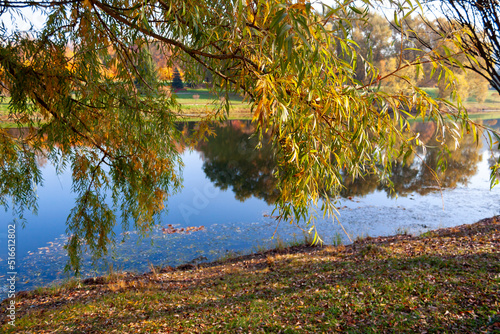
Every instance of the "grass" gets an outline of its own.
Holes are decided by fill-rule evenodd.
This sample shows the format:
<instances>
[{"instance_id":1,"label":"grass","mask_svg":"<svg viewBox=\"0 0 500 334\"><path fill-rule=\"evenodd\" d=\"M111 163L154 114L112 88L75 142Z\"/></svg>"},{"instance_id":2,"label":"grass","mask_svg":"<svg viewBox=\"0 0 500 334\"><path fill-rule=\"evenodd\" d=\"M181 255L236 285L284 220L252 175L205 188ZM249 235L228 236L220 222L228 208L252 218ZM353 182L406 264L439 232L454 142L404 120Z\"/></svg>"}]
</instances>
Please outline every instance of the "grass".
<instances>
[{"instance_id":1,"label":"grass","mask_svg":"<svg viewBox=\"0 0 500 334\"><path fill-rule=\"evenodd\" d=\"M181 115L178 117L184 121L198 121L209 112L213 111L215 107L214 102L218 98L206 89L189 89L191 88L176 93L177 99L181 106ZM469 98L465 104L469 111L480 114L475 115L471 114L471 119L497 118L500 110L500 93L490 89L488 98L482 103L477 103L474 98ZM230 108L230 112L229 119L251 119L250 106L249 102L244 102L242 96L235 94L229 94ZM0 103L0 127L14 127L18 126L8 118L8 108L9 98L4 98ZM437 97L437 88L423 88L433 98Z\"/></svg>"},{"instance_id":2,"label":"grass","mask_svg":"<svg viewBox=\"0 0 500 334\"><path fill-rule=\"evenodd\" d=\"M179 115L179 119L183 121L198 121L210 111L211 112L215 109L214 100L217 100L216 96L212 94L206 89L188 89L185 91L181 91L177 93L177 100L181 107L181 115ZM230 110L229 119L251 119L250 106L248 102L244 102L242 96L235 94L229 94ZM17 124L10 119L8 106L10 101L9 97L0 100L0 127L6 128L17 127Z\"/></svg>"},{"instance_id":3,"label":"grass","mask_svg":"<svg viewBox=\"0 0 500 334\"><path fill-rule=\"evenodd\" d=\"M1 99L0 97L0 128L8 128L17 127L16 123L9 119L9 106L10 98L5 98Z\"/></svg>"},{"instance_id":4,"label":"grass","mask_svg":"<svg viewBox=\"0 0 500 334\"><path fill-rule=\"evenodd\" d=\"M336 232L332 239L332 245L335 246L341 246L343 244L342 235L340 233Z\"/></svg>"},{"instance_id":5,"label":"grass","mask_svg":"<svg viewBox=\"0 0 500 334\"><path fill-rule=\"evenodd\" d=\"M57 291L46 292L42 290L21 294L17 299L16 328L5 323L4 312L0 313L0 332L11 333L281 333L320 333L324 332L367 333L500 333L500 216L470 225L433 231L419 237L404 235L365 239L346 246L313 248L304 246L291 247L280 251L274 250L233 258L184 270L168 268L140 276L125 274L80 285L62 286Z\"/></svg>"},{"instance_id":6,"label":"grass","mask_svg":"<svg viewBox=\"0 0 500 334\"><path fill-rule=\"evenodd\" d=\"M181 113L185 115L181 119L188 121L193 121L200 120L208 111L212 111L215 109L214 100L218 100L216 96L212 94L206 89L189 89L185 91L181 91L177 93L177 100L181 106ZM242 96L235 94L229 94L230 110L230 119L250 119L253 117L250 113L250 106L248 102L244 102Z\"/></svg>"},{"instance_id":7,"label":"grass","mask_svg":"<svg viewBox=\"0 0 500 334\"><path fill-rule=\"evenodd\" d=\"M488 95L484 102L478 103L474 97L470 97L464 102L464 106L471 112L480 113L491 113L496 110L496 117L491 117L494 118L498 117L498 111L500 111L500 94L495 90L489 90ZM427 93L433 98L437 98L438 94L438 88L432 88L428 87L422 89Z\"/></svg>"}]
</instances>

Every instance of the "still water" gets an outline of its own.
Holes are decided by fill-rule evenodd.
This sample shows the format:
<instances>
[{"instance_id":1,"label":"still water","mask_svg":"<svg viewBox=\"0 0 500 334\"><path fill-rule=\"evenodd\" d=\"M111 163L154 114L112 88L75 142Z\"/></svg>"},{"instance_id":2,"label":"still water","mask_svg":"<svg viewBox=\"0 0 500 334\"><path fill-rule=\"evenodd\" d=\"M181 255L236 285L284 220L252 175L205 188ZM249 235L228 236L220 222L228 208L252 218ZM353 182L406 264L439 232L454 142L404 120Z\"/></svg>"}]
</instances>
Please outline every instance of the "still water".
<instances>
[{"instance_id":1,"label":"still water","mask_svg":"<svg viewBox=\"0 0 500 334\"><path fill-rule=\"evenodd\" d=\"M192 148L181 148L185 166L183 172L184 181L182 190L169 198L167 205L168 211L163 214L161 225L154 227L147 238L141 238L133 231L123 231L116 227L117 244L104 261L113 266L113 270L139 272L149 271L151 267L211 261L233 253L248 253L260 247L271 246L278 238L283 241L302 240L304 233L299 227L283 223L278 225L272 217L273 203L278 195L272 173L275 166L270 147L265 145L259 152L254 150L256 142L248 137L252 132L250 124L244 121L230 121L216 129L216 136ZM500 187L489 190L489 167L494 163L487 146L483 142L478 145L469 139L464 139L459 150L452 152L446 172L441 177L441 190L424 165L436 166L437 156L431 149L424 157L425 164L416 157L410 166L394 165L395 192L391 193L388 188L378 184L377 179L368 177L362 180L346 180L346 190L337 204L341 224L353 239L359 236L380 236L402 233L418 234L428 230L474 222L500 213ZM57 174L53 166L48 164L43 167L44 186L39 189L39 215L28 216L26 228L17 227L17 291L26 290L60 281L68 277L64 270L67 258L63 247L66 241L66 219L74 203L74 196L71 192L71 172ZM13 220L12 213L1 211L0 216L0 299L5 298L7 265L7 225ZM330 219L318 219L317 229L324 242L331 243L341 237L345 243L349 240L339 223ZM420 138L430 145L435 141L433 124L415 124L414 128L421 133ZM82 273L84 277L106 273L104 262L96 267L91 265L89 257L85 256L86 261ZM498 130L497 120L483 120L482 122ZM186 131L194 124L184 124Z\"/></svg>"}]
</instances>

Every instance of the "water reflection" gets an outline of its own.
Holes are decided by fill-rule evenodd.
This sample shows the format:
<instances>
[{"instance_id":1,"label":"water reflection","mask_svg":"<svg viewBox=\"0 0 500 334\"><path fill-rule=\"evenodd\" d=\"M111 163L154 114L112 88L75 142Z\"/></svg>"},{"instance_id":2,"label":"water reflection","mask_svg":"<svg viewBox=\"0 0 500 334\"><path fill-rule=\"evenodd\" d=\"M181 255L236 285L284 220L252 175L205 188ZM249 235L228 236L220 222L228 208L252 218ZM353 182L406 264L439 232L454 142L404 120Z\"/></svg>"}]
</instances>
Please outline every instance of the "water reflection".
<instances>
[{"instance_id":1,"label":"water reflection","mask_svg":"<svg viewBox=\"0 0 500 334\"><path fill-rule=\"evenodd\" d=\"M488 163L490 168L494 166L499 160L500 156L500 141L499 141L492 147L492 151L488 158ZM497 119L493 119L491 120L487 120L485 121L486 125L500 133L500 121L499 123Z\"/></svg>"},{"instance_id":2,"label":"water reflection","mask_svg":"<svg viewBox=\"0 0 500 334\"><path fill-rule=\"evenodd\" d=\"M439 189L455 188L458 184L467 185L469 179L477 173L477 164L483 158L480 153L483 143L474 141L473 136L466 136L460 143L460 147L443 156L439 154L438 147L442 144L436 140L435 127L434 123L415 123L412 129L421 134L420 137L429 148L425 153L419 149L405 165L400 161L394 161L392 170L393 174L391 178L394 184L393 189L378 182L378 177L374 175L369 175L363 178L353 180L349 178L345 180L344 184L346 188L342 193L343 197L352 196L364 196L376 190L385 191L390 197L407 195L413 193L424 195ZM438 170L438 163L441 158L446 158L446 170ZM452 138L447 138L447 145L453 148Z\"/></svg>"},{"instance_id":3,"label":"water reflection","mask_svg":"<svg viewBox=\"0 0 500 334\"><path fill-rule=\"evenodd\" d=\"M260 246L273 245L272 237L276 231L281 240L292 241L295 237L302 238L302 232L293 225L276 223L270 216L278 194L273 173L275 166L271 145L265 141L260 151L254 150L258 140L251 138L252 130L250 122L231 121L215 129L216 136L191 147L186 143L179 143L177 147L185 164L183 190L169 198L168 210L162 217L160 225L151 230L151 236L141 242L135 231L126 231L127 238L104 260L118 270L147 271L151 265L174 265L201 260L211 261L224 256L228 251L249 252ZM346 180L344 196L339 207L339 216L343 229L330 219L318 219L318 232L327 244L341 235L345 243L349 241L344 233L344 228L353 239L357 236L371 236L390 235L398 232L419 233L432 229L474 222L482 218L499 214L498 199L500 188L489 191L488 168L492 164L485 146L478 145L469 138L462 142L461 149L451 153L448 170L439 174L443 189L443 196L436 190L437 184L425 165L435 168L438 158L434 151L428 151L421 162L416 155L410 159L414 162L406 166L394 161L395 192L401 197L392 198L388 188L379 184L378 178L371 176L356 180ZM27 228L18 230L19 290L30 289L64 277L63 268L67 261L66 252L63 247L67 240L65 221L68 213L75 203L71 189L71 172L58 175L52 165L48 164L43 170L44 186L39 189L40 210L38 216L29 217ZM427 145L439 145L434 136L435 128L431 123L413 125ZM175 234L164 233L171 223L174 228L186 228L190 226L205 226L204 230L193 233ZM96 273L86 253L83 275L102 274L105 270ZM196 127L195 123L179 124L180 130L189 132ZM5 252L0 252L0 272L6 272ZM9 222L8 213L0 212L0 221ZM0 231L0 246L7 236ZM488 125L499 126L490 121L483 121ZM0 300L4 288L0 282Z\"/></svg>"},{"instance_id":4,"label":"water reflection","mask_svg":"<svg viewBox=\"0 0 500 334\"><path fill-rule=\"evenodd\" d=\"M276 165L271 145L269 141L269 136L264 136L260 150L255 149L258 143L258 139L251 136L253 132L250 122L232 121L215 128L216 136L208 141L198 144L196 149L202 153L203 165L203 170L208 178L220 189L225 190L231 187L236 199L243 201L253 196L263 200L269 204L273 204L279 195L276 185L276 180L273 175Z\"/></svg>"},{"instance_id":5,"label":"water reflection","mask_svg":"<svg viewBox=\"0 0 500 334\"><path fill-rule=\"evenodd\" d=\"M394 184L392 188L385 184L379 182L379 177L375 175L367 175L362 178L353 179L347 176L343 182L345 187L340 196L345 198L355 196L365 196L376 191L384 191L388 197L403 196L414 193L425 195L440 189L455 188L458 184L467 185L469 179L477 173L477 165L482 159L481 149L483 145L481 141L476 143L472 135L466 136L460 143L460 148L451 151L449 155L445 154L447 169L434 173L438 168L438 162L442 158L437 149L441 144L436 138L436 127L434 123L414 123L412 127L413 131L420 133L420 138L429 148L424 153L421 149L411 156L406 164L401 161L394 161L392 170L393 174L391 179ZM257 138L251 136L253 132L250 121L231 121L215 128L215 137L199 144L194 148L201 153L204 161L203 170L209 179L218 187L223 190L231 188L238 200L242 201L252 196L264 200L269 204L273 204L279 195L273 174L276 164L271 145L265 136L261 150L254 149L258 142ZM454 146L453 139L448 137L446 144L450 147ZM497 124L494 119L495 124L491 121L487 121L488 126ZM490 165L495 163L492 158Z\"/></svg>"},{"instance_id":6,"label":"water reflection","mask_svg":"<svg viewBox=\"0 0 500 334\"><path fill-rule=\"evenodd\" d=\"M278 199L277 181L273 175L276 167L272 146L269 141L270 135L264 135L261 149L256 149L259 140L253 135L253 127L250 121L232 120L214 127L214 135L207 140L199 142L192 147L202 155L204 173L215 186L222 190L232 189L236 199L242 202L251 197L261 199L271 206ZM455 188L458 184L467 185L471 177L477 173L477 165L482 159L481 149L484 145L482 141L476 143L472 135L465 136L460 143L460 147L444 155L447 161L445 170L434 173L438 168L438 163L441 158L438 148L441 144L436 138L436 124L416 122L412 126L413 131L420 134L419 138L430 148L424 152L420 149L412 155L406 164L399 160L393 162L392 175L393 188L380 182L378 176L371 174L355 179L347 177L343 180L344 188L340 195L345 198L356 196L365 196L376 191L384 191L388 197L403 196L414 193L424 195L440 189ZM199 124L195 122L185 122L178 125L180 132L191 133ZM500 154L500 149L497 144L488 158L488 163L490 167L496 163ZM478 123L500 131L500 123L495 119L478 121ZM189 145L185 141L175 144L179 153L183 153ZM28 135L25 129L10 129L20 136ZM447 137L447 147L454 147L453 138ZM37 162L42 167L47 163L40 157Z\"/></svg>"}]
</instances>

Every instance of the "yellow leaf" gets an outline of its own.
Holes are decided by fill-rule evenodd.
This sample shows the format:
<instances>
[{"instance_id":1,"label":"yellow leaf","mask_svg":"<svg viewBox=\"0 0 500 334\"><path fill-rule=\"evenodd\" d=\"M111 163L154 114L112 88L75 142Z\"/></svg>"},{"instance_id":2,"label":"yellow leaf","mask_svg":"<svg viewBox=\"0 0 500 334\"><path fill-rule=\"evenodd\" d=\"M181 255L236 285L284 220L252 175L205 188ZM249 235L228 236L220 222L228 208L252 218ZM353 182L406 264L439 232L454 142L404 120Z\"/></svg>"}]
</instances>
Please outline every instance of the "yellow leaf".
<instances>
[{"instance_id":1,"label":"yellow leaf","mask_svg":"<svg viewBox=\"0 0 500 334\"><path fill-rule=\"evenodd\" d=\"M91 4L90 0L84 0L84 6L88 8L90 10L92 8L92 4Z\"/></svg>"},{"instance_id":2,"label":"yellow leaf","mask_svg":"<svg viewBox=\"0 0 500 334\"><path fill-rule=\"evenodd\" d=\"M298 3L296 4L295 4L291 6L290 5L290 9L298 9L302 11L305 11L306 9L306 7L304 3Z\"/></svg>"}]
</instances>

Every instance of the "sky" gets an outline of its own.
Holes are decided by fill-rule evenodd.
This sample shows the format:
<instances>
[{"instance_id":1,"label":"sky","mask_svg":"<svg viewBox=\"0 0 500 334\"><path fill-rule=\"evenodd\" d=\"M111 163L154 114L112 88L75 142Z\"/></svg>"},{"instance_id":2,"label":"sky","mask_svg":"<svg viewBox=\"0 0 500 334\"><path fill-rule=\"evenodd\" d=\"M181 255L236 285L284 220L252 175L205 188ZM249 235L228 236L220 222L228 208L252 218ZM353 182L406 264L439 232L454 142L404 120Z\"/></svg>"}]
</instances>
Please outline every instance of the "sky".
<instances>
[{"instance_id":1,"label":"sky","mask_svg":"<svg viewBox=\"0 0 500 334\"><path fill-rule=\"evenodd\" d=\"M18 30L25 31L29 29L31 25L38 29L42 28L46 18L46 16L42 15L40 11L33 12L31 9L23 9L22 12L24 17L13 15L9 12L5 13L0 16L0 20L1 24L5 26L9 31Z\"/></svg>"},{"instance_id":2,"label":"sky","mask_svg":"<svg viewBox=\"0 0 500 334\"><path fill-rule=\"evenodd\" d=\"M11 17L11 14L4 14L0 16L0 21L9 31L13 31L17 28L22 31L25 31L29 29L31 25L38 29L42 28L45 21L46 16L42 15L40 11L34 12L30 9L24 9L22 12L24 16L24 19L17 17ZM386 9L383 10L388 18L392 18L393 14L393 10ZM323 0L323 2L329 5L333 5L334 1L330 0ZM315 8L320 9L321 7L316 4ZM317 1L313 1L313 3L317 3Z\"/></svg>"}]
</instances>

